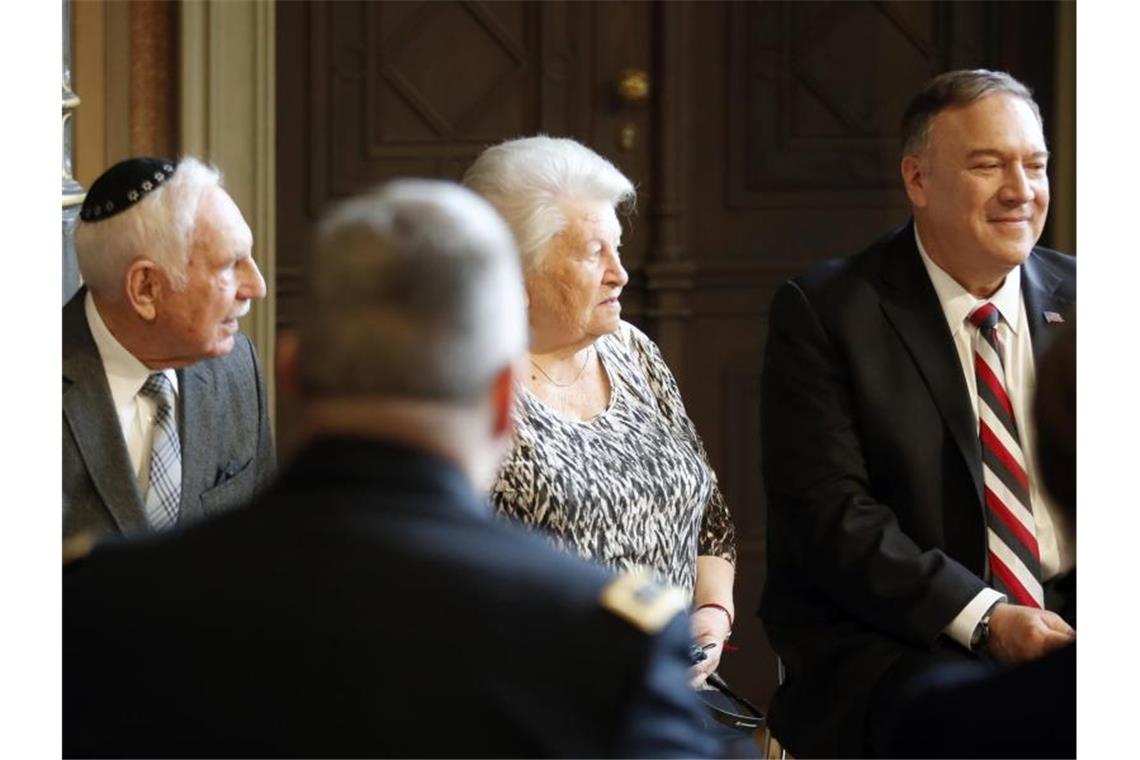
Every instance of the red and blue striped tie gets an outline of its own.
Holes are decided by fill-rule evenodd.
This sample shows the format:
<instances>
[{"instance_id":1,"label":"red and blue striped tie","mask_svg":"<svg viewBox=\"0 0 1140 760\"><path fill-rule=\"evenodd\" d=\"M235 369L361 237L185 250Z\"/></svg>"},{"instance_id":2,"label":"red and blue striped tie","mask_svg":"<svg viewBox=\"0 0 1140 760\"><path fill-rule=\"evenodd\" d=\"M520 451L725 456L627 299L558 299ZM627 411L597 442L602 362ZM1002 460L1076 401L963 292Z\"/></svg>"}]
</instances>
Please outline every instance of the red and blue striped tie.
<instances>
[{"instance_id":1,"label":"red and blue striped tie","mask_svg":"<svg viewBox=\"0 0 1140 760\"><path fill-rule=\"evenodd\" d=\"M1001 314L993 304L986 302L970 313L969 320L978 329L979 339L975 341L975 368L977 381L979 426L983 467L990 575L990 583L1016 604L1041 608L1043 603L1039 549L1031 503L1028 470L1020 442L1014 412L1006 390L1002 346L997 330Z\"/></svg>"}]
</instances>

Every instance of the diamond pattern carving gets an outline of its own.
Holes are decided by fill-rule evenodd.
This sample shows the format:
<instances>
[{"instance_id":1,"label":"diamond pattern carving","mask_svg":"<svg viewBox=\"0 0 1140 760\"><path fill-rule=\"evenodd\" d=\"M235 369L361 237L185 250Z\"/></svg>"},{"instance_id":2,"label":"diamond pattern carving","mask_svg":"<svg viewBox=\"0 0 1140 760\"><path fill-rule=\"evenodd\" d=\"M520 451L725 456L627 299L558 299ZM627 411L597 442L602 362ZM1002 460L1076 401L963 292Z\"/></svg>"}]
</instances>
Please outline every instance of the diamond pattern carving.
<instances>
[{"instance_id":1,"label":"diamond pattern carving","mask_svg":"<svg viewBox=\"0 0 1140 760\"><path fill-rule=\"evenodd\" d=\"M544 129L556 132L570 131L569 117L579 114L589 94L586 69L580 66L572 83L553 81L543 76L549 62L574 50L569 44L571 25L559 22L569 12L560 6L520 2L440 2L329 2L306 5L304 31L310 44L304 64L308 75L308 212L315 216L331 200L352 194L393 176L435 176L457 178L483 146L506 137Z\"/></svg>"},{"instance_id":2,"label":"diamond pattern carving","mask_svg":"<svg viewBox=\"0 0 1140 760\"><path fill-rule=\"evenodd\" d=\"M928 78L951 62L968 66L977 53L972 41L983 32L973 9L932 2L767 2L733 4L730 10L730 87L735 96L729 99L729 156L746 156L745 162L729 161L729 206L738 207L788 203L787 193L796 193L800 204L825 206L845 203L891 205L901 202L897 179L897 122L910 97Z\"/></svg>"},{"instance_id":3,"label":"diamond pattern carving","mask_svg":"<svg viewBox=\"0 0 1140 760\"><path fill-rule=\"evenodd\" d=\"M792 85L795 91L790 129L793 136L862 136L897 133L894 122L882 123L882 115L901 113L911 92L928 77L936 65L934 51L928 43L932 30L911 28L912 19L890 14L883 7L866 3L840 3L827 5L804 4L791 8L792 43L791 52ZM811 100L828 115L820 118L805 104ZM850 44L852 39L862 41L857 47ZM852 87L853 82L871 86ZM882 66L884 60L891 61L891 66Z\"/></svg>"},{"instance_id":4,"label":"diamond pattern carving","mask_svg":"<svg viewBox=\"0 0 1140 760\"><path fill-rule=\"evenodd\" d=\"M524 79L528 57L523 45L488 8L479 3L426 3L400 23L388 26L382 5L373 19L372 30L377 39L372 48L382 53L375 63L377 69L369 94L372 100L370 137L373 145L399 139L407 141L470 138L469 130L486 111L497 108ZM461 45L439 46L440 39L463 40Z\"/></svg>"}]
</instances>

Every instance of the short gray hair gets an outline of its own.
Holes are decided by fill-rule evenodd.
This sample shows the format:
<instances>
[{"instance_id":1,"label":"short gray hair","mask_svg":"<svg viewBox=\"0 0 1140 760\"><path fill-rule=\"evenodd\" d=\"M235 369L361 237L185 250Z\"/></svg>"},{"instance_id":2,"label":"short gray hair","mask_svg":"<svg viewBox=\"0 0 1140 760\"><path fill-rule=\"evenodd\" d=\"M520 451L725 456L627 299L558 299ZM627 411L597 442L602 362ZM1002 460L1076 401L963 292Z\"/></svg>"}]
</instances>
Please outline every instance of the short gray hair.
<instances>
[{"instance_id":1,"label":"short gray hair","mask_svg":"<svg viewBox=\"0 0 1140 760\"><path fill-rule=\"evenodd\" d=\"M164 184L148 194L134 206L112 217L103 220L79 223L75 233L75 246L80 272L89 289L108 300L119 301L124 297L123 278L131 263L140 258L150 259L170 278L175 288L184 288L187 278L187 268L199 204L203 195L210 187L221 186L222 175L215 167L188 155L180 160L174 173Z\"/></svg>"},{"instance_id":2,"label":"short gray hair","mask_svg":"<svg viewBox=\"0 0 1140 760\"><path fill-rule=\"evenodd\" d=\"M1030 106L1038 121L1042 123L1041 114L1029 88L1021 82L1005 72L976 69L944 72L931 80L911 100L904 113L901 124L901 134L904 156L919 153L926 147L932 122L938 114L947 109L967 106L989 95L1001 93L1022 99Z\"/></svg>"},{"instance_id":3,"label":"short gray hair","mask_svg":"<svg viewBox=\"0 0 1140 760\"><path fill-rule=\"evenodd\" d=\"M486 149L466 172L462 183L487 198L503 216L514 233L525 268L532 269L540 263L541 254L550 240L565 228L567 220L560 205L567 201L605 201L616 209L631 210L637 196L632 182L610 162L589 148L571 139L539 136L512 139Z\"/></svg>"},{"instance_id":4,"label":"short gray hair","mask_svg":"<svg viewBox=\"0 0 1140 760\"><path fill-rule=\"evenodd\" d=\"M401 397L457 402L476 400L499 371L524 353L527 343L524 291L518 257L510 232L495 210L476 194L448 181L396 180L333 208L319 226L304 322L300 329L299 381L303 390L318 396Z\"/></svg>"}]
</instances>

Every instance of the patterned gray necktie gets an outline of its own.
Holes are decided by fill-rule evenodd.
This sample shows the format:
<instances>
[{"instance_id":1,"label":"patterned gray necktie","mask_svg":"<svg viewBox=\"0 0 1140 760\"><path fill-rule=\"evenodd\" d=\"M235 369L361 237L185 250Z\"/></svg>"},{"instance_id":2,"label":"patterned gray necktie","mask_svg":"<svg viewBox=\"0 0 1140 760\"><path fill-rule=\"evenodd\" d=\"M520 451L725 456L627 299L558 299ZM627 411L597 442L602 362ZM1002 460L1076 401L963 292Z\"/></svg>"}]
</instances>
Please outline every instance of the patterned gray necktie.
<instances>
[{"instance_id":1,"label":"patterned gray necktie","mask_svg":"<svg viewBox=\"0 0 1140 760\"><path fill-rule=\"evenodd\" d=\"M181 450L174 405L175 399L173 386L165 374L160 372L150 375L139 393L155 400L156 409L152 449L150 459L149 485L145 501L146 516L151 526L157 529L169 527L177 522L181 491Z\"/></svg>"}]
</instances>

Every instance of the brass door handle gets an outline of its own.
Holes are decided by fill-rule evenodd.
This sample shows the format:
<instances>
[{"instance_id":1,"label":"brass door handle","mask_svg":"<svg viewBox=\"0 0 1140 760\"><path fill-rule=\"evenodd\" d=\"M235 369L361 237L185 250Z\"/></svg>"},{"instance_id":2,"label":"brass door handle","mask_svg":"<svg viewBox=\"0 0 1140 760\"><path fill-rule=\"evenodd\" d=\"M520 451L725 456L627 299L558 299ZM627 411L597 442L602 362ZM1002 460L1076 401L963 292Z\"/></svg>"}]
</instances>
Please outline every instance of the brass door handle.
<instances>
[{"instance_id":1,"label":"brass door handle","mask_svg":"<svg viewBox=\"0 0 1140 760\"><path fill-rule=\"evenodd\" d=\"M616 87L617 93L621 100L631 105L639 105L648 100L650 92L650 81L648 73L644 69L629 68L620 73Z\"/></svg>"},{"instance_id":2,"label":"brass door handle","mask_svg":"<svg viewBox=\"0 0 1140 760\"><path fill-rule=\"evenodd\" d=\"M639 108L645 105L649 99L650 93L650 81L648 73L644 69L632 68L627 68L620 73L616 83L616 93L620 103L625 106ZM627 120L620 128L618 132L618 145L624 151L632 151L637 148L639 141L638 129L632 120Z\"/></svg>"}]
</instances>

